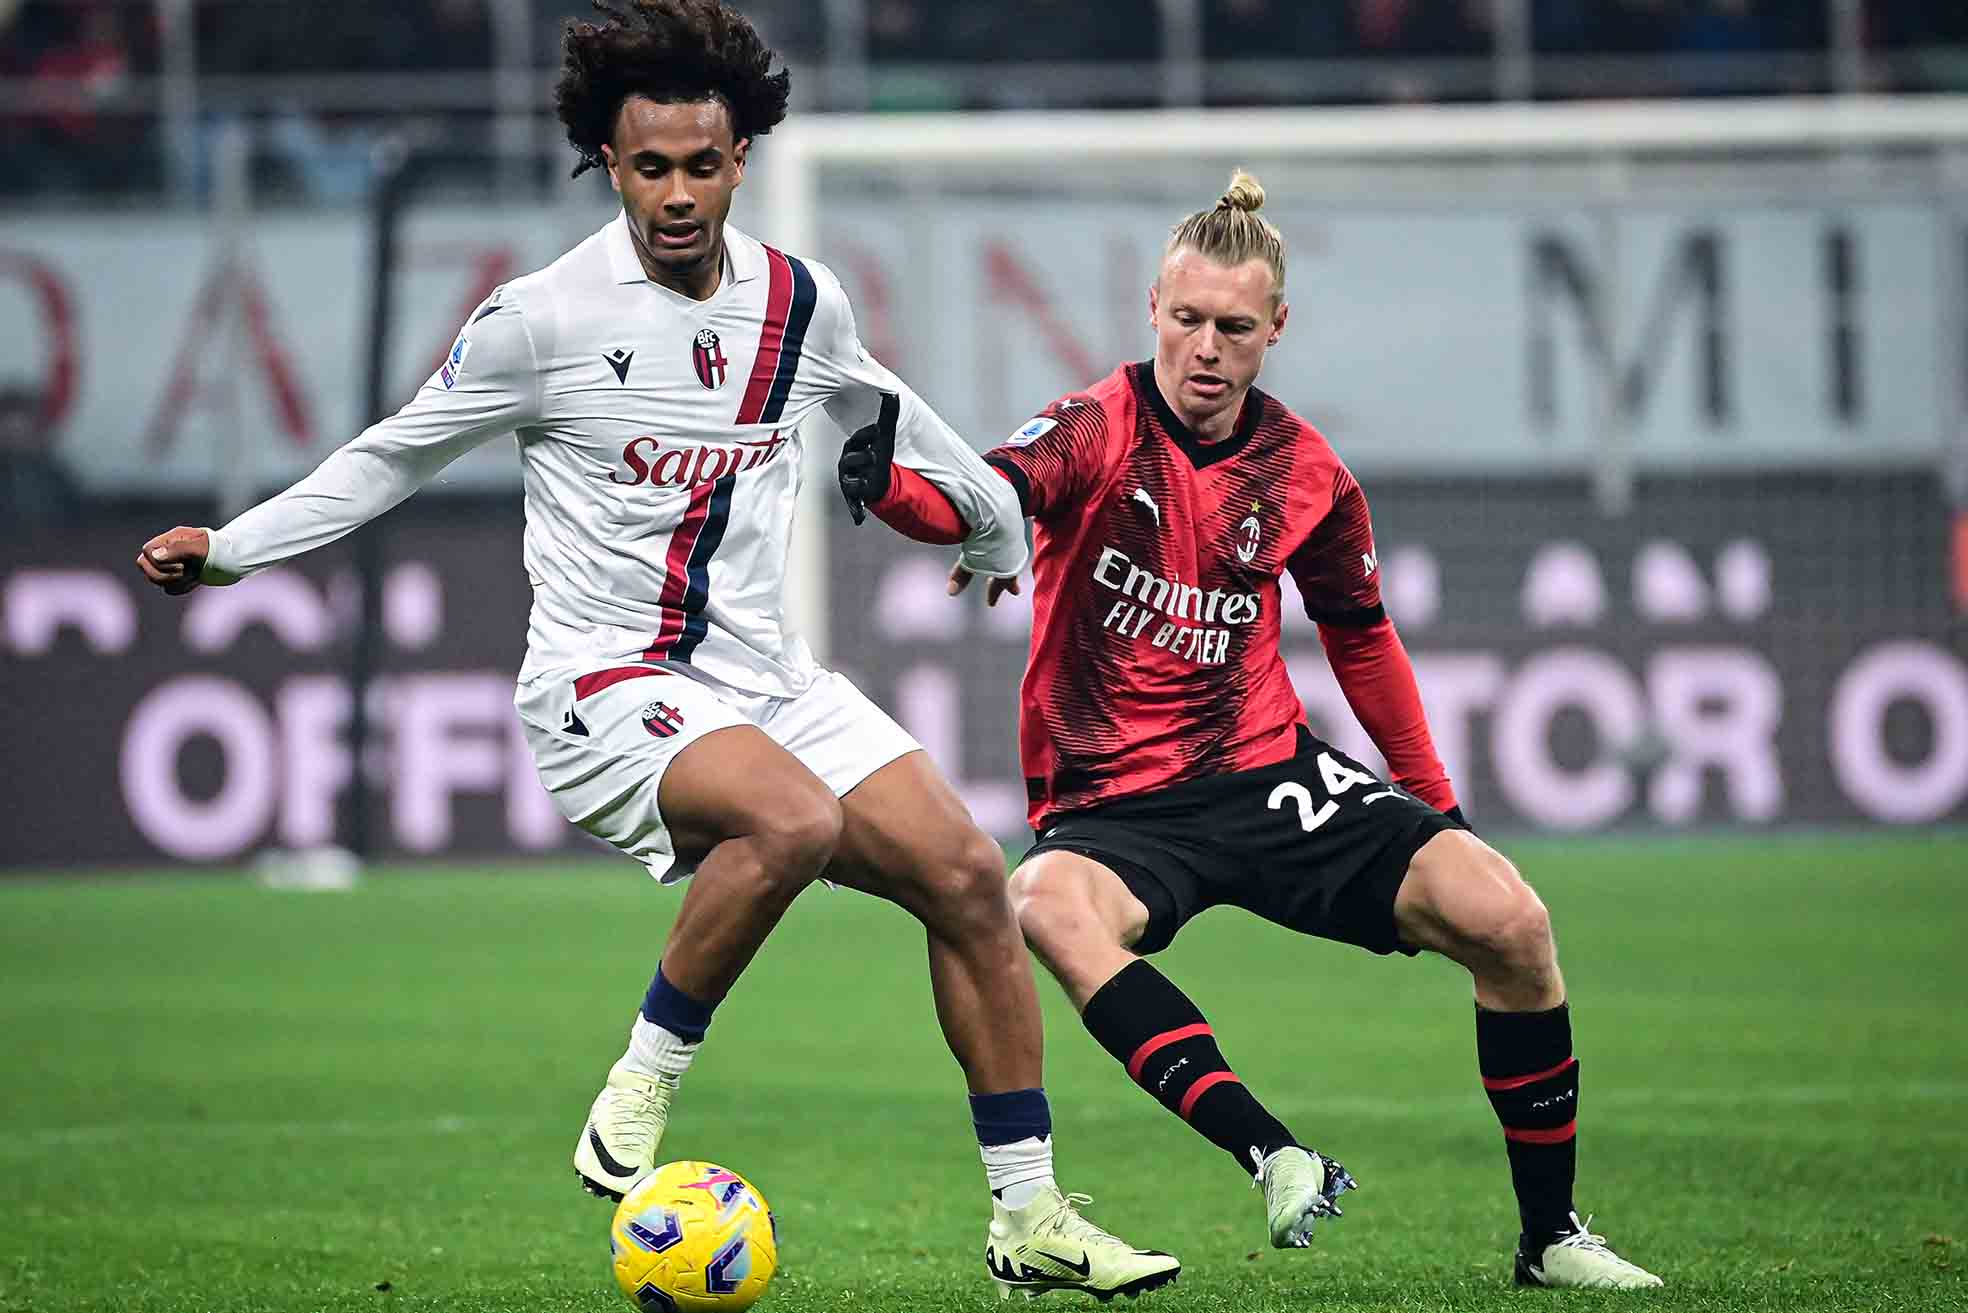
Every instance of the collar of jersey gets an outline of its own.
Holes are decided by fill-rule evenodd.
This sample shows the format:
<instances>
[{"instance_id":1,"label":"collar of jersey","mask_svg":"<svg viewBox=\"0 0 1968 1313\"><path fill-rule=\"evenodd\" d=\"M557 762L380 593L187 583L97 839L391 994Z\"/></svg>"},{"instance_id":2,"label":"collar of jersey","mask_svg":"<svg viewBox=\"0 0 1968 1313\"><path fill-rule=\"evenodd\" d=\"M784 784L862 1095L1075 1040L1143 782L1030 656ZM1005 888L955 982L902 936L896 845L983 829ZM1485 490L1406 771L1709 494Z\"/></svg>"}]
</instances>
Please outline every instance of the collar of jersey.
<instances>
[{"instance_id":1,"label":"collar of jersey","mask_svg":"<svg viewBox=\"0 0 1968 1313\"><path fill-rule=\"evenodd\" d=\"M1168 436L1184 453L1197 470L1235 456L1250 440L1257 430L1262 415L1264 394L1254 387L1248 391L1236 428L1228 438L1215 441L1205 441L1179 419L1160 391L1154 377L1153 360L1136 363L1130 371L1136 394L1150 405Z\"/></svg>"},{"instance_id":2,"label":"collar of jersey","mask_svg":"<svg viewBox=\"0 0 1968 1313\"><path fill-rule=\"evenodd\" d=\"M635 251L625 212L610 227L606 240L611 272L617 284L648 283L680 300L696 305L707 305L718 299L732 286L750 281L758 276L764 264L763 249L756 241L727 223L724 229L725 271L717 290L706 302L696 302L649 279Z\"/></svg>"}]
</instances>

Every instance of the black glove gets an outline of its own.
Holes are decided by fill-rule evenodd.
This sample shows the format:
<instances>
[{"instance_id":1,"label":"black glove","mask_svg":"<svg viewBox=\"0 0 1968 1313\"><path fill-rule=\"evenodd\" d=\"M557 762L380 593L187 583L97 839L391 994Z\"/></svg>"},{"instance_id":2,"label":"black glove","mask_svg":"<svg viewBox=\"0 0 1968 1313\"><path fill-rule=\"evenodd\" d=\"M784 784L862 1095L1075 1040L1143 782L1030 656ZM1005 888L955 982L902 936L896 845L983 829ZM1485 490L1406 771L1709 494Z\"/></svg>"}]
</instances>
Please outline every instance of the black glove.
<instances>
[{"instance_id":1,"label":"black glove","mask_svg":"<svg viewBox=\"0 0 1968 1313\"><path fill-rule=\"evenodd\" d=\"M856 526L864 523L867 506L884 499L891 486L896 426L899 414L899 396L883 392L876 421L857 430L844 444L837 465L838 482Z\"/></svg>"}]
</instances>

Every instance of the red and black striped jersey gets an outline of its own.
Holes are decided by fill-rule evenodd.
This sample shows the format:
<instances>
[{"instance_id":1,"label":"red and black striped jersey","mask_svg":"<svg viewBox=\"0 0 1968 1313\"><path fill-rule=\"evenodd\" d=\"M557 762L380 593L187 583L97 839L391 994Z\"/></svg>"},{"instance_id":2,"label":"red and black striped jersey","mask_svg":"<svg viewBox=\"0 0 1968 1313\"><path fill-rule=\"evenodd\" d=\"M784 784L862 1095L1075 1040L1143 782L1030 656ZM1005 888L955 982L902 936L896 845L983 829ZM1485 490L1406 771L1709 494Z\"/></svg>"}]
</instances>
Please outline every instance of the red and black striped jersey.
<instances>
[{"instance_id":1,"label":"red and black striped jersey","mask_svg":"<svg viewBox=\"0 0 1968 1313\"><path fill-rule=\"evenodd\" d=\"M1278 401L1253 387L1230 437L1204 442L1177 418L1156 387L1151 362L1125 365L1091 388L1058 400L985 458L1012 482L1035 525L1034 629L1021 694L1021 758L1035 830L1058 813L1204 776L1270 765L1294 754L1305 716L1280 653L1280 575L1290 570L1312 617L1323 625L1372 626L1383 619L1370 517L1363 491L1319 432Z\"/></svg>"}]
</instances>

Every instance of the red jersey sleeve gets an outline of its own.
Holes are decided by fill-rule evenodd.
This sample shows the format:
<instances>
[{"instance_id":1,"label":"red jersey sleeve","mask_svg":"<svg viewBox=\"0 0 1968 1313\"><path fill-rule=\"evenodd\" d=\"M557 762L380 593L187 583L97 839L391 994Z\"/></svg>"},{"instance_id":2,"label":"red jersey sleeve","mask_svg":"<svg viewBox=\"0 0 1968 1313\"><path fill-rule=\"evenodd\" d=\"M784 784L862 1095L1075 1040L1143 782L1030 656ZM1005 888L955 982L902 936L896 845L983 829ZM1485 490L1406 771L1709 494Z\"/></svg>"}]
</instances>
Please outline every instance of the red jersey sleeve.
<instances>
[{"instance_id":1,"label":"red jersey sleeve","mask_svg":"<svg viewBox=\"0 0 1968 1313\"><path fill-rule=\"evenodd\" d=\"M1376 624L1384 616L1379 585L1380 578L1367 499L1356 480L1341 466L1335 479L1331 509L1286 563L1302 595L1308 617L1321 624L1360 627Z\"/></svg>"},{"instance_id":2,"label":"red jersey sleeve","mask_svg":"<svg viewBox=\"0 0 1968 1313\"><path fill-rule=\"evenodd\" d=\"M1432 742L1410 660L1381 602L1379 568L1367 499L1356 480L1342 467L1335 481L1333 507L1287 564L1304 597L1307 614L1320 625L1320 636L1337 682L1359 722L1384 756L1397 783L1436 809L1446 811L1457 805L1454 792Z\"/></svg>"},{"instance_id":3,"label":"red jersey sleeve","mask_svg":"<svg viewBox=\"0 0 1968 1313\"><path fill-rule=\"evenodd\" d=\"M1444 813L1457 806L1454 790L1432 742L1410 660L1391 621L1384 619L1365 627L1321 626L1320 637L1336 680L1358 720L1387 761L1395 783Z\"/></svg>"},{"instance_id":4,"label":"red jersey sleeve","mask_svg":"<svg viewBox=\"0 0 1968 1313\"><path fill-rule=\"evenodd\" d=\"M948 496L922 475L900 464L891 467L890 488L885 496L867 508L896 531L916 541L941 545L953 545L963 542L970 530Z\"/></svg>"},{"instance_id":5,"label":"red jersey sleeve","mask_svg":"<svg viewBox=\"0 0 1968 1313\"><path fill-rule=\"evenodd\" d=\"M985 461L995 467L1015 486L1026 516L1042 520L1062 510L1077 508L1097 476L1107 438L1107 417L1100 401L1078 393L1054 403L985 456Z\"/></svg>"}]
</instances>

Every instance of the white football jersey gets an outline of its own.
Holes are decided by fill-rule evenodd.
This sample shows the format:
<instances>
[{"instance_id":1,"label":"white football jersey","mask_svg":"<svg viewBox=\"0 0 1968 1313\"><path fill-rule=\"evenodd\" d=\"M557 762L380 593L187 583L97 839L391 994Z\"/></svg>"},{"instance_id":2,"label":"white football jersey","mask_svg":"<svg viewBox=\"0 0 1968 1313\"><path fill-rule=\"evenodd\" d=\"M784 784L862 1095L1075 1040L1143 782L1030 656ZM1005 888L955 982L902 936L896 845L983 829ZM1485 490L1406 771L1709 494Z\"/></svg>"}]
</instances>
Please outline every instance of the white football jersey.
<instances>
[{"instance_id":1,"label":"white football jersey","mask_svg":"<svg viewBox=\"0 0 1968 1313\"><path fill-rule=\"evenodd\" d=\"M861 348L846 295L826 267L781 253L727 225L725 271L717 292L701 303L648 280L635 253L626 218L619 218L545 269L504 285L473 313L439 371L402 410L337 450L305 479L212 533L207 572L214 579L250 574L334 540L403 500L458 456L494 437L515 433L523 469L526 515L524 558L534 591L524 678L547 670L657 661L681 663L736 689L796 696L818 673L807 644L787 629L782 597L804 455L801 425L820 406L848 432L874 420L882 391L901 397L895 458L945 491L974 532L963 548L964 564L978 574L1011 575L1026 561L1023 522L1014 491L923 402Z\"/></svg>"}]
</instances>

